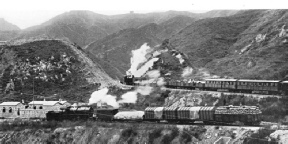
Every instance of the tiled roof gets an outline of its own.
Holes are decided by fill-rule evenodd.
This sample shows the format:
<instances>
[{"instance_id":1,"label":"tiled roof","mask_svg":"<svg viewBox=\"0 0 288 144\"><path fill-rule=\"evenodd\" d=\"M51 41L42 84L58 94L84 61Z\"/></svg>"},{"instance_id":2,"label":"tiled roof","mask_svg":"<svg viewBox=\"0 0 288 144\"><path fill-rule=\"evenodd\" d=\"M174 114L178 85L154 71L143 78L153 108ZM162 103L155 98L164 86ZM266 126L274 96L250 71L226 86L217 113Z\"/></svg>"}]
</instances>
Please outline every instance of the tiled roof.
<instances>
[{"instance_id":1,"label":"tiled roof","mask_svg":"<svg viewBox=\"0 0 288 144\"><path fill-rule=\"evenodd\" d=\"M62 104L58 101L33 101L28 104L30 105L34 105L32 104L37 105L45 105L52 106L58 103Z\"/></svg>"},{"instance_id":2,"label":"tiled roof","mask_svg":"<svg viewBox=\"0 0 288 144\"><path fill-rule=\"evenodd\" d=\"M5 106L3 105L8 106L15 106L21 103L19 102L4 102L0 104L1 106Z\"/></svg>"}]
</instances>

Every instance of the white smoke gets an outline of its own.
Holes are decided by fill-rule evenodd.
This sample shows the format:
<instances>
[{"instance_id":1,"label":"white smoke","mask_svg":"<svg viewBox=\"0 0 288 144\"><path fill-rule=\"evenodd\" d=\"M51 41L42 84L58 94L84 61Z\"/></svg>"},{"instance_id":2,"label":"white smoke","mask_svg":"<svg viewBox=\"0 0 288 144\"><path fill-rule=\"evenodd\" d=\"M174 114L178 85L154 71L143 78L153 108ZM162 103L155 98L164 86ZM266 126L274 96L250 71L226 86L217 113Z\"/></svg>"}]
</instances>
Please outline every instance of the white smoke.
<instances>
[{"instance_id":1,"label":"white smoke","mask_svg":"<svg viewBox=\"0 0 288 144\"><path fill-rule=\"evenodd\" d=\"M203 75L202 76L202 78L206 79L213 78L220 78L220 76L215 75L211 75L208 70L207 70L204 68L200 68L199 70L199 74Z\"/></svg>"},{"instance_id":2,"label":"white smoke","mask_svg":"<svg viewBox=\"0 0 288 144\"><path fill-rule=\"evenodd\" d=\"M133 91L132 92L128 92L124 94L120 97L123 99L117 102L121 103L136 103L137 99L137 92Z\"/></svg>"},{"instance_id":3,"label":"white smoke","mask_svg":"<svg viewBox=\"0 0 288 144\"><path fill-rule=\"evenodd\" d=\"M160 78L160 71L158 70L153 70L148 72L144 75L148 77L148 80L141 81L139 82L140 86L134 88L136 88L136 89L132 91L126 93L121 96L122 100L119 101L119 103L135 103L137 100L137 95L140 94L144 96L151 94L152 91L153 93L154 88L151 86L149 85L152 83L156 83L157 85L162 87L165 83L164 78Z\"/></svg>"},{"instance_id":4,"label":"white smoke","mask_svg":"<svg viewBox=\"0 0 288 144\"><path fill-rule=\"evenodd\" d=\"M139 65L147 61L146 55L149 51L150 47L146 44L148 43L144 43L140 48L136 50L132 50L132 56L130 62L131 62L131 66L129 70L128 70L132 75L136 75L135 74L137 70Z\"/></svg>"},{"instance_id":5,"label":"white smoke","mask_svg":"<svg viewBox=\"0 0 288 144\"><path fill-rule=\"evenodd\" d=\"M135 73L133 73L135 77L140 77L144 75L154 64L155 61L158 61L159 58L153 58L151 59L142 66L141 67L141 68L135 71L133 72Z\"/></svg>"},{"instance_id":6,"label":"white smoke","mask_svg":"<svg viewBox=\"0 0 288 144\"><path fill-rule=\"evenodd\" d=\"M181 65L185 60L183 59L181 54L179 54L175 56L177 57L175 58L178 58Z\"/></svg>"},{"instance_id":7,"label":"white smoke","mask_svg":"<svg viewBox=\"0 0 288 144\"><path fill-rule=\"evenodd\" d=\"M158 78L157 85L161 87L164 86L165 82L166 83L164 79L165 78L160 77L162 78Z\"/></svg>"},{"instance_id":8,"label":"white smoke","mask_svg":"<svg viewBox=\"0 0 288 144\"><path fill-rule=\"evenodd\" d=\"M192 74L193 70L191 67L186 67L186 69L185 67L181 76L184 77L186 77Z\"/></svg>"},{"instance_id":9,"label":"white smoke","mask_svg":"<svg viewBox=\"0 0 288 144\"><path fill-rule=\"evenodd\" d=\"M89 104L92 104L100 102L103 103L107 103L109 105L115 107L113 108L118 108L119 106L118 102L116 100L116 96L108 95L107 94L109 90L108 88L103 88L103 89L96 91L92 93L90 98L89 100Z\"/></svg>"}]
</instances>

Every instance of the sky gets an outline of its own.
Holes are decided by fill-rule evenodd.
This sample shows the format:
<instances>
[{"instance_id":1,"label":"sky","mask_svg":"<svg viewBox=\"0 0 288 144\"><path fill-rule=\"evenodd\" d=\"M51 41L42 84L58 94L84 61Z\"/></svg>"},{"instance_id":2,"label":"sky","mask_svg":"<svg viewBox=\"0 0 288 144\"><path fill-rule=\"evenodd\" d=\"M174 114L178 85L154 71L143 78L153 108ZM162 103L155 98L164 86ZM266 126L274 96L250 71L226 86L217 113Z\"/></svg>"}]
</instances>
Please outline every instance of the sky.
<instances>
[{"instance_id":1,"label":"sky","mask_svg":"<svg viewBox=\"0 0 288 144\"><path fill-rule=\"evenodd\" d=\"M16 25L22 29L24 29L31 26L38 25L60 14L74 10L89 10L98 13L108 15L113 15L118 14L129 13L129 11L134 11L135 13L139 13L158 12L171 10L182 11L187 11L199 13L200 12L206 12L210 10L229 9L229 10L234 9L288 9L288 6L284 0L217 0L0 0L1 7L0 12L0 18L3 18L7 21Z\"/></svg>"}]
</instances>

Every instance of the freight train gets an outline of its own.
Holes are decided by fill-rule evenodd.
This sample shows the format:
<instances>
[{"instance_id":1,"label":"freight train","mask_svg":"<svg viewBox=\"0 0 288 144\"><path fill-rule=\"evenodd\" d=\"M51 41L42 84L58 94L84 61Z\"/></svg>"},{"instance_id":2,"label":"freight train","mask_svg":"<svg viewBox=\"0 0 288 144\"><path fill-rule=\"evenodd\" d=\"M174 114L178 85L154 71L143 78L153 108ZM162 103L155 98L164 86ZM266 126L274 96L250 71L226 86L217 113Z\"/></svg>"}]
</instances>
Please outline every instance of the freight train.
<instances>
[{"instance_id":1,"label":"freight train","mask_svg":"<svg viewBox=\"0 0 288 144\"><path fill-rule=\"evenodd\" d=\"M228 125L233 124L240 125L238 124L251 125L258 125L261 121L262 113L259 107L253 106L233 106L221 106L217 107L213 106L204 106L182 107L147 107L143 112L137 111L135 117L135 112L131 111L121 112L117 109L112 108L100 109L96 108L94 109L89 106L83 106L75 108L69 107L60 111L49 111L46 115L46 119L49 121L54 120L58 121L65 120L87 120L92 119L100 121L126 121L149 122L162 122L184 124L192 124L199 121L205 124L209 124Z\"/></svg>"},{"instance_id":2,"label":"freight train","mask_svg":"<svg viewBox=\"0 0 288 144\"><path fill-rule=\"evenodd\" d=\"M236 79L206 79L203 81L192 81L190 82L167 80L166 81L165 87L169 88L184 89L197 90L218 91L234 92L239 93L250 93L265 94L284 95L288 95L288 81L274 80L256 80ZM139 78L135 78L134 76L126 76L124 77L124 81L123 83L127 85L135 85Z\"/></svg>"}]
</instances>

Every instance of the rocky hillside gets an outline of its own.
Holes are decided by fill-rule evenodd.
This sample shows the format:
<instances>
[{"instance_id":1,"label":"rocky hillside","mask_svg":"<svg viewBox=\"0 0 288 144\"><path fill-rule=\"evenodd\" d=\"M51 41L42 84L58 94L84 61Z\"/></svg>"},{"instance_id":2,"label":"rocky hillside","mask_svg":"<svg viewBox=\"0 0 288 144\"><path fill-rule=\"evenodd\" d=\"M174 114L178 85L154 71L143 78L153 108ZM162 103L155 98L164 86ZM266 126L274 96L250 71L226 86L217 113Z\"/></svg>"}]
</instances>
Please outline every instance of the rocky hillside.
<instances>
[{"instance_id":1,"label":"rocky hillside","mask_svg":"<svg viewBox=\"0 0 288 144\"><path fill-rule=\"evenodd\" d=\"M21 29L17 26L13 24L6 21L5 19L1 18L0 19L0 31L14 31L19 30Z\"/></svg>"},{"instance_id":2,"label":"rocky hillside","mask_svg":"<svg viewBox=\"0 0 288 144\"><path fill-rule=\"evenodd\" d=\"M131 64L130 61L131 55L131 51L139 48L145 43L152 47L161 44L163 40L170 37L188 25L195 21L195 19L185 16L177 16L170 19L159 24L153 23L137 28L129 29L122 30L117 33L108 36L100 40L94 42L89 45L86 50L90 52L98 58L103 60L109 63L117 68L119 72L123 75L129 68ZM110 69L105 69L109 73Z\"/></svg>"},{"instance_id":3,"label":"rocky hillside","mask_svg":"<svg viewBox=\"0 0 288 144\"><path fill-rule=\"evenodd\" d=\"M13 122L13 127L6 123L1 124L0 139L0 143L28 143L32 144L43 143L86 143L90 144L95 143L103 144L132 143L130 144L139 143L159 144L174 143L189 143L210 144L219 141L219 143L223 143L226 141L220 139L222 138L234 144L249 143L261 143L268 141L273 144L277 142L276 138L278 135L287 134L287 130L280 133L272 133L276 130L244 127L211 126L183 125L150 124L130 123L109 123L88 121L84 123L79 121L77 122L71 122L67 121L59 123L47 122L29 122L24 122L18 121L20 122ZM30 123L33 127L29 126Z\"/></svg>"},{"instance_id":4,"label":"rocky hillside","mask_svg":"<svg viewBox=\"0 0 288 144\"><path fill-rule=\"evenodd\" d=\"M0 64L1 80L1 101L7 101L12 100L20 101L21 99L28 100L32 100L33 92L38 98L55 99L61 98L73 101L87 101L91 93L96 90L101 82L101 86L114 85L118 84L113 80L102 70L101 66L88 57L79 46L64 41L54 40L40 40L17 45L7 45L1 46L1 60Z\"/></svg>"},{"instance_id":5,"label":"rocky hillside","mask_svg":"<svg viewBox=\"0 0 288 144\"><path fill-rule=\"evenodd\" d=\"M208 68L210 72L222 76L229 76L237 78L274 79L281 79L285 77L287 73L286 60L286 38L287 10L250 10L248 11L241 11L232 16L226 17L202 19L193 23L172 37L170 41L173 46L174 47L187 55L190 62L194 66L199 68L203 67Z\"/></svg>"}]
</instances>

